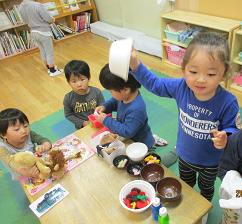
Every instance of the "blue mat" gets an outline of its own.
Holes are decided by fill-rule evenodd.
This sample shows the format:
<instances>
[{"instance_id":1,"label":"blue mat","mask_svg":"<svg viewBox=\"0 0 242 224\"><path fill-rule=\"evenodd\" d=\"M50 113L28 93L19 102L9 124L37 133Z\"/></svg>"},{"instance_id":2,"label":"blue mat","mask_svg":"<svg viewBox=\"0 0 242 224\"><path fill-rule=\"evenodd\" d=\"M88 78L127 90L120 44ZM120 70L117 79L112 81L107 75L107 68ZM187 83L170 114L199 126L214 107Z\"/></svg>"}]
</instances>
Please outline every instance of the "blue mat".
<instances>
[{"instance_id":1,"label":"blue mat","mask_svg":"<svg viewBox=\"0 0 242 224\"><path fill-rule=\"evenodd\" d=\"M146 104L149 121L148 121L153 133L163 138L168 141L168 145L164 147L157 147L157 153L161 155L174 148L176 144L176 140L178 121L178 111L176 103L174 99L164 98L159 97L149 92L143 87L140 90ZM29 202L20 184L11 180L11 176L0 161L0 167L2 171L0 179L0 212L0 222L6 224L10 223L31 224L39 223L38 219L29 208ZM32 130L50 139L53 143L77 130L72 123L65 119L63 109L57 112L31 124L30 126ZM218 190L221 183L218 178L215 185L215 194L212 202L214 206L212 210L210 211L207 224L216 224L220 221L222 214L222 210L219 206L218 201L219 199ZM177 163L169 168L174 173L179 176ZM110 91L104 90L103 93L105 100L109 99L111 96ZM154 70L151 70L159 77L169 77ZM199 191L198 187L195 185L195 190Z\"/></svg>"}]
</instances>

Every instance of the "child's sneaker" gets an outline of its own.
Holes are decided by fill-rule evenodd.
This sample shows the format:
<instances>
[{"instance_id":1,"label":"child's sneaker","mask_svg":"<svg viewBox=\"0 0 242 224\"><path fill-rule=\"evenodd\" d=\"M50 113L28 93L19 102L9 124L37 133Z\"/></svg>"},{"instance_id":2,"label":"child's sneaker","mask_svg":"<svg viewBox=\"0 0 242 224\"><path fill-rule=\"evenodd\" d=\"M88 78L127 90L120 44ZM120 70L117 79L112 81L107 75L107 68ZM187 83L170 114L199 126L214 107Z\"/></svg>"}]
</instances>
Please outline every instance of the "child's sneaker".
<instances>
[{"instance_id":1,"label":"child's sneaker","mask_svg":"<svg viewBox=\"0 0 242 224\"><path fill-rule=\"evenodd\" d=\"M50 76L53 77L63 73L63 69L58 69L54 72L50 72Z\"/></svg>"},{"instance_id":2,"label":"child's sneaker","mask_svg":"<svg viewBox=\"0 0 242 224\"><path fill-rule=\"evenodd\" d=\"M155 140L155 145L158 146L164 146L168 144L169 143L165 140L161 138L154 134L153 135L153 136Z\"/></svg>"},{"instance_id":3,"label":"child's sneaker","mask_svg":"<svg viewBox=\"0 0 242 224\"><path fill-rule=\"evenodd\" d=\"M57 65L56 66L55 64L54 69L57 70ZM48 69L47 72L50 73L50 69Z\"/></svg>"}]
</instances>

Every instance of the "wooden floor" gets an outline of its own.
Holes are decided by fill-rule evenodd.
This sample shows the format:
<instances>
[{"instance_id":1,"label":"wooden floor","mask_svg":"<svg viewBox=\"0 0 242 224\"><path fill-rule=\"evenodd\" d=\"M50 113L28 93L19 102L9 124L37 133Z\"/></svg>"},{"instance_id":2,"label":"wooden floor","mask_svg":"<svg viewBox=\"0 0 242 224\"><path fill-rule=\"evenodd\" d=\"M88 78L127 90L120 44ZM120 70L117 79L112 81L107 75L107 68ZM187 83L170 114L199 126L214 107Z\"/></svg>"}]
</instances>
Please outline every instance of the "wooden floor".
<instances>
[{"instance_id":1,"label":"wooden floor","mask_svg":"<svg viewBox=\"0 0 242 224\"><path fill-rule=\"evenodd\" d=\"M64 74L51 78L47 72L46 68L42 62L39 51L35 50L30 52L28 55L24 54L6 59L0 61L0 111L11 107L20 109L26 114L29 119L30 123L37 121L63 108L63 99L66 93L72 90L66 81ZM86 61L89 65L91 70L91 78L90 85L103 89L99 82L99 73L102 67L108 62L109 50L111 42L104 38L91 33L92 32L87 32L74 37L73 37L57 43L54 47L55 59L55 63L59 68L63 68L69 61L74 59ZM182 75L180 70L165 66L162 65L162 59L138 51L138 57L149 69L152 68L172 77L181 77ZM242 94L240 91L230 90L236 95L241 107L242 105Z\"/></svg>"}]
</instances>

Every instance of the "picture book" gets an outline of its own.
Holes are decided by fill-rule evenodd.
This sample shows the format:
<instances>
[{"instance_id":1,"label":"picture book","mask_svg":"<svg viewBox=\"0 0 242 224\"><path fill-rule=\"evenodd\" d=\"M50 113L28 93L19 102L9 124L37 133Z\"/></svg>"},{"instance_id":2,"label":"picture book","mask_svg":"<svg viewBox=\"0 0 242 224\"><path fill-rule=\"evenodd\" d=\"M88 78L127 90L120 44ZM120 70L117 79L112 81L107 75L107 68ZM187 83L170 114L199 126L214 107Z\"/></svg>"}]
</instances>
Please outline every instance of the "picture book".
<instances>
[{"instance_id":1,"label":"picture book","mask_svg":"<svg viewBox=\"0 0 242 224\"><path fill-rule=\"evenodd\" d=\"M78 4L76 0L68 0L69 3L73 3L69 5L71 6L70 7L71 11L74 11L79 9L79 8Z\"/></svg>"},{"instance_id":2,"label":"picture book","mask_svg":"<svg viewBox=\"0 0 242 224\"><path fill-rule=\"evenodd\" d=\"M52 16L58 15L59 13L57 9L56 7L55 9L56 5L55 2L46 2L48 3L44 3L42 4Z\"/></svg>"},{"instance_id":3,"label":"picture book","mask_svg":"<svg viewBox=\"0 0 242 224\"><path fill-rule=\"evenodd\" d=\"M54 206L59 202L65 198L69 193L62 185L58 184L57 184L43 195L31 204L30 203L29 208L33 211L35 215L39 218Z\"/></svg>"},{"instance_id":4,"label":"picture book","mask_svg":"<svg viewBox=\"0 0 242 224\"><path fill-rule=\"evenodd\" d=\"M62 150L63 153L65 158L75 155L79 152L80 152L81 157L68 160L67 163L68 167L65 170L65 174L67 173L80 164L85 161L96 153L80 139L75 135L74 134L70 134L62 139L53 144L52 143L52 148L58 147L58 148ZM27 189L31 196L35 194L56 180L55 178L51 177L47 179L36 179L31 177L19 176L20 180ZM40 158L44 159L48 154L48 152L45 152Z\"/></svg>"},{"instance_id":5,"label":"picture book","mask_svg":"<svg viewBox=\"0 0 242 224\"><path fill-rule=\"evenodd\" d=\"M68 0L59 0L60 4L60 5L64 5L64 6L61 7L64 14L65 13L70 11L70 5L65 5L67 4L69 4Z\"/></svg>"}]
</instances>

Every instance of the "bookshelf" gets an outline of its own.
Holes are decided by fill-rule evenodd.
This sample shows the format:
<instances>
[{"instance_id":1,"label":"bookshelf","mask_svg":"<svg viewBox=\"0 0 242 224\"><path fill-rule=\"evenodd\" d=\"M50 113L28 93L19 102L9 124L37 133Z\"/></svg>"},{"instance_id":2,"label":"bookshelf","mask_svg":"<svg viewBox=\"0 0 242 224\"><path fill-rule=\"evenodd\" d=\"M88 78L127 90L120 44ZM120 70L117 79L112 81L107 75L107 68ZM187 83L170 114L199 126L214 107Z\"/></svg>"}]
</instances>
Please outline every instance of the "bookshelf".
<instances>
[{"instance_id":1,"label":"bookshelf","mask_svg":"<svg viewBox=\"0 0 242 224\"><path fill-rule=\"evenodd\" d=\"M240 61L239 53L242 52L242 31L240 26L239 28L238 28L234 30L231 52L231 60L233 67L233 71L237 72L242 69L242 61ZM242 92L242 76L238 75L236 80L237 80L238 83L232 83L230 87L234 89L238 90Z\"/></svg>"},{"instance_id":2,"label":"bookshelf","mask_svg":"<svg viewBox=\"0 0 242 224\"><path fill-rule=\"evenodd\" d=\"M168 60L168 55L165 46L163 46L163 43L166 42L180 46L185 48L188 46L179 42L170 40L166 38L164 30L166 29L167 24L169 24L173 22L179 21L199 27L205 28L205 29L217 32L224 32L228 34L228 42L231 50L232 46L232 42L233 34L234 30L238 28L240 25L240 21L229 19L218 17L192 12L179 10L175 10L161 15L161 31L162 53L162 60L163 62L175 67L177 68L181 66L179 66L173 63ZM233 46L236 48L238 47Z\"/></svg>"},{"instance_id":3,"label":"bookshelf","mask_svg":"<svg viewBox=\"0 0 242 224\"><path fill-rule=\"evenodd\" d=\"M96 9L94 2L94 0L76 0L77 10L71 11L71 10L63 12L63 4L61 0L37 0L38 2L42 4L50 2L54 2L55 4L55 9L58 10L58 15L54 16L56 20L56 24L60 23L71 28L71 29L75 29L74 28L73 16L78 15L79 15L84 12L90 13L91 17L90 18L90 23L92 23L98 21L98 19ZM0 36L7 32L14 36L19 37L20 35L20 31L23 30L27 32L31 31L27 25L28 24L18 24L3 28L0 27ZM22 1L23 0L0 0L0 13L5 11L8 10L12 10L14 5L20 5ZM0 60L2 60L19 55L25 54L29 54L32 50L38 49L39 48L33 46L31 49L27 49L20 52L15 52L2 58L0 56ZM61 41L71 37L73 37L82 33L83 32L74 32L76 33L72 34L65 33L65 38L60 39L56 41L54 41L54 46L59 41ZM66 4L69 5L72 1L68 0L63 2L70 2Z\"/></svg>"}]
</instances>

